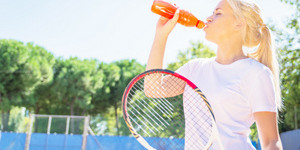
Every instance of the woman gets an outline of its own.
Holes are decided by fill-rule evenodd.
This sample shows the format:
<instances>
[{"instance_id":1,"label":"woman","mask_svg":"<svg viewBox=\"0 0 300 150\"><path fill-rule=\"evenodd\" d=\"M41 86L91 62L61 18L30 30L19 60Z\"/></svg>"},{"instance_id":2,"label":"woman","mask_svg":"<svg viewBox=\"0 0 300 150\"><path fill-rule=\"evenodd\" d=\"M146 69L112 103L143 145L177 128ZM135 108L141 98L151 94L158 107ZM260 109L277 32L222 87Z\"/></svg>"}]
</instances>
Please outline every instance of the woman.
<instances>
[{"instance_id":1,"label":"woman","mask_svg":"<svg viewBox=\"0 0 300 150\"><path fill-rule=\"evenodd\" d=\"M207 97L213 109L216 118L220 136L224 148L234 150L255 149L248 138L250 133L250 126L256 122L262 149L267 150L282 149L277 123L277 112L281 107L281 102L277 61L272 46L272 41L270 31L266 26L261 18L260 10L256 4L243 0L221 0L211 16L207 18L207 22L204 30L206 34L206 39L218 45L216 58L207 59L199 58L189 62L176 71L189 79L199 87ZM158 68L162 68L164 52L168 36L175 26L177 22L179 14L177 10L173 18L169 20L163 17L160 18L157 24L155 37L147 65L147 70ZM258 46L257 51L246 54L242 51L243 46L250 47ZM179 90L177 94L183 93L185 84L180 84L182 90ZM168 78L163 79L168 81Z\"/></svg>"}]
</instances>

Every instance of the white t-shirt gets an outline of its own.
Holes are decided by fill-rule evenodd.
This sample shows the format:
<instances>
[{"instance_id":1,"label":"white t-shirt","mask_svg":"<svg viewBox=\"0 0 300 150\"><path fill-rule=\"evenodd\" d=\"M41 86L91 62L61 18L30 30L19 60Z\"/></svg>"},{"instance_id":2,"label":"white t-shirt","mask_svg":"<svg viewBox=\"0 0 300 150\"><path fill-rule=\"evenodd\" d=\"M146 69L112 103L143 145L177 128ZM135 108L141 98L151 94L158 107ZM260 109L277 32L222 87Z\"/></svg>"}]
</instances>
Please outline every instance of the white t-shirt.
<instances>
[{"instance_id":1,"label":"white t-shirt","mask_svg":"<svg viewBox=\"0 0 300 150\"><path fill-rule=\"evenodd\" d=\"M251 133L250 126L255 122L253 115L254 112L264 111L275 112L277 111L275 100L275 91L272 73L269 68L253 59L249 58L239 60L227 65L216 63L215 58L200 58L190 61L175 72L179 73L194 83L204 94L212 107L216 120L216 122L222 143L225 149L236 150L251 150L255 149L252 145L248 135ZM193 134L187 134L190 126L186 126L186 140L188 136L193 136ZM186 147L186 149L196 149L194 148L190 148ZM214 143L212 147L216 146Z\"/></svg>"}]
</instances>

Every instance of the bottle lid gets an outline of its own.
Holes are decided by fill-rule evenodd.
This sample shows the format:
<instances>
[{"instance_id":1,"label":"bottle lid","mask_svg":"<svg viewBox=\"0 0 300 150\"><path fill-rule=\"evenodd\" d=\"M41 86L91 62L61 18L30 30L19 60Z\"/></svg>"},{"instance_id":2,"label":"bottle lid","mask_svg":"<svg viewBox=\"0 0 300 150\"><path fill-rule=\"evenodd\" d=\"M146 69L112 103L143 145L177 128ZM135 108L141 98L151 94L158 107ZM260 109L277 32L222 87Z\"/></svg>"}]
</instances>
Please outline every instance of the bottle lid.
<instances>
[{"instance_id":1,"label":"bottle lid","mask_svg":"<svg viewBox=\"0 0 300 150\"><path fill-rule=\"evenodd\" d=\"M199 20L198 21L196 25L197 28L201 29L205 27L205 23L203 21Z\"/></svg>"}]
</instances>

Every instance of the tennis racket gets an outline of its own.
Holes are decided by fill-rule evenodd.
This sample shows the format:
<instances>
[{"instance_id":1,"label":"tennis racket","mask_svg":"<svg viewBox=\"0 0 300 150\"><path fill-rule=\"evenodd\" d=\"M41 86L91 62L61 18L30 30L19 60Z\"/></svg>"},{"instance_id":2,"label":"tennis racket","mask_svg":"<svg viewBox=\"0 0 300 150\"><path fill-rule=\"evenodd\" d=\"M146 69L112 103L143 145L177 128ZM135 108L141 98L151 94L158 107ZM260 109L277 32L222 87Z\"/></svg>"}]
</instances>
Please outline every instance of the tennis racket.
<instances>
[{"instance_id":1,"label":"tennis racket","mask_svg":"<svg viewBox=\"0 0 300 150\"><path fill-rule=\"evenodd\" d=\"M212 109L205 96L197 86L186 78L172 71L163 69L153 69L142 73L133 78L126 88L124 92L122 100L123 114L124 119L130 131L137 140L144 148L152 150L156 149L161 150L161 149L180 150L184 149L193 150L220 149L224 149L219 138L214 116Z\"/></svg>"}]
</instances>

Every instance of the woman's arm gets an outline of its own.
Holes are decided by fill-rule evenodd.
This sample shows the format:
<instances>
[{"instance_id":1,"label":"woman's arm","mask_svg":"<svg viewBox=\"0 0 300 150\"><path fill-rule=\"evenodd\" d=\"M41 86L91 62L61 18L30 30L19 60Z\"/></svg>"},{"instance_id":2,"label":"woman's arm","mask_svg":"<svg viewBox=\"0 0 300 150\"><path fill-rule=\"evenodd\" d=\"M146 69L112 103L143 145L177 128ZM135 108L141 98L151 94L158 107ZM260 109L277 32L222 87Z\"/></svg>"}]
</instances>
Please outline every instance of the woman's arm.
<instances>
[{"instance_id":1,"label":"woman's arm","mask_svg":"<svg viewBox=\"0 0 300 150\"><path fill-rule=\"evenodd\" d=\"M255 112L254 115L254 119L256 120L257 130L258 128L259 137L261 144L262 150L282 150L282 146L278 130L277 119L276 113L274 112Z\"/></svg>"},{"instance_id":2,"label":"woman's arm","mask_svg":"<svg viewBox=\"0 0 300 150\"><path fill-rule=\"evenodd\" d=\"M169 35L177 23L177 21L179 17L179 9L178 9L175 14L173 18L169 20L169 19L162 17L161 16L157 24L156 29L155 37L150 53L147 64L146 70L155 69L161 69L163 66L163 61L167 39ZM158 92L159 94L160 92L161 97L170 97L178 95L182 93L184 88L184 82L178 84L179 88L181 89L175 91L167 87L173 87L169 84L174 84L173 80L175 79L167 76L163 78L162 76L153 74L148 76L145 79L144 85L144 89L146 96L151 97L156 97Z\"/></svg>"},{"instance_id":3,"label":"woman's arm","mask_svg":"<svg viewBox=\"0 0 300 150\"><path fill-rule=\"evenodd\" d=\"M146 70L155 69L160 69L162 68L164 55L167 39L169 35L177 23L177 21L179 17L179 13L178 9L175 14L173 18L169 20L169 19L162 17L158 20L156 27L156 31L154 40L147 63Z\"/></svg>"}]
</instances>

